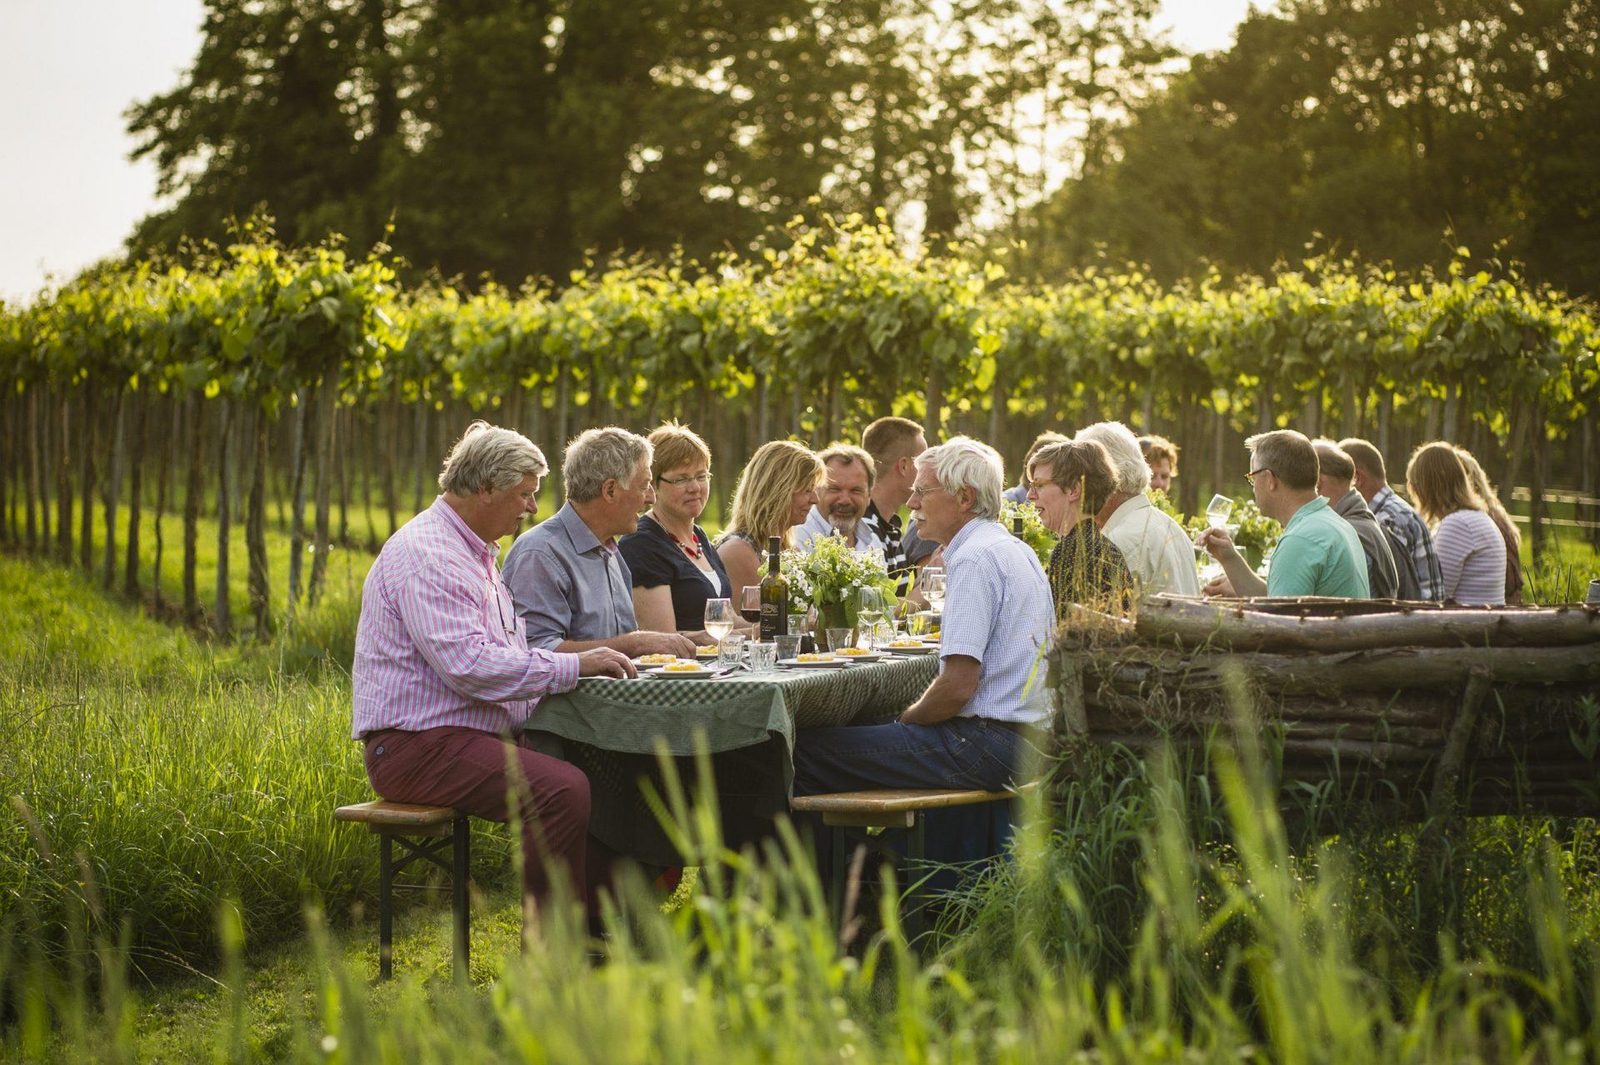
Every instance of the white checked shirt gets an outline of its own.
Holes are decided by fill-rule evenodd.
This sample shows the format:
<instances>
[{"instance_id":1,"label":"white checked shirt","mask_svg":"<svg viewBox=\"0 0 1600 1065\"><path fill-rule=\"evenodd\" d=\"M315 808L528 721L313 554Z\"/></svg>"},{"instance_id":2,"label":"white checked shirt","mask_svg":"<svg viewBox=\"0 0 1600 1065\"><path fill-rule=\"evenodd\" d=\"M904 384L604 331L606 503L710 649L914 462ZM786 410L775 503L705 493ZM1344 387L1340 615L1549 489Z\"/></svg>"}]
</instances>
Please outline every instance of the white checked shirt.
<instances>
[{"instance_id":1,"label":"white checked shirt","mask_svg":"<svg viewBox=\"0 0 1600 1065\"><path fill-rule=\"evenodd\" d=\"M353 737L359 739L372 730L392 728L414 731L449 725L506 733L522 725L545 694L572 690L579 676L578 656L527 648L520 620L495 565L499 545L482 541L441 497L388 539L364 582L353 669Z\"/></svg>"},{"instance_id":2,"label":"white checked shirt","mask_svg":"<svg viewBox=\"0 0 1600 1065\"><path fill-rule=\"evenodd\" d=\"M1052 712L1042 654L1053 630L1054 613L1048 580L1034 551L996 521L979 518L967 522L945 547L946 589L942 621L941 660L957 653L980 661L979 686L958 716L1036 723L1047 720Z\"/></svg>"}]
</instances>

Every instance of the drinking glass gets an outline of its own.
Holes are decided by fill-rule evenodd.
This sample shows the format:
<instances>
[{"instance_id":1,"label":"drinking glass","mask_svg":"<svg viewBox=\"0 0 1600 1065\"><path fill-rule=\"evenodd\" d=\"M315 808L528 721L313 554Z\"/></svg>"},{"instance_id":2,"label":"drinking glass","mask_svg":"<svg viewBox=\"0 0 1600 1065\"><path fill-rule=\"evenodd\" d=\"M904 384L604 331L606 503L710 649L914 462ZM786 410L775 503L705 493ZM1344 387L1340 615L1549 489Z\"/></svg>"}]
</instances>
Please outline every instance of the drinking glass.
<instances>
[{"instance_id":1,"label":"drinking glass","mask_svg":"<svg viewBox=\"0 0 1600 1065\"><path fill-rule=\"evenodd\" d=\"M746 638L742 633L729 633L723 637L719 644L718 669L725 671L739 668L742 664L743 655Z\"/></svg>"},{"instance_id":2,"label":"drinking glass","mask_svg":"<svg viewBox=\"0 0 1600 1065\"><path fill-rule=\"evenodd\" d=\"M1223 527L1231 516L1233 507L1233 499L1222 495L1218 494L1213 496L1205 511L1210 527L1217 528Z\"/></svg>"},{"instance_id":3,"label":"drinking glass","mask_svg":"<svg viewBox=\"0 0 1600 1065\"><path fill-rule=\"evenodd\" d=\"M740 606L741 614L745 621L753 623L759 623L761 616L761 590L759 585L743 586L740 595Z\"/></svg>"},{"instance_id":4,"label":"drinking glass","mask_svg":"<svg viewBox=\"0 0 1600 1065\"><path fill-rule=\"evenodd\" d=\"M720 644L732 630L736 622L736 617L731 600L727 598L711 598L706 600L704 618L706 632Z\"/></svg>"},{"instance_id":5,"label":"drinking glass","mask_svg":"<svg viewBox=\"0 0 1600 1065\"><path fill-rule=\"evenodd\" d=\"M774 641L777 653L777 660L786 661L795 659L798 654L802 638L801 633L794 632L789 634L776 636Z\"/></svg>"},{"instance_id":6,"label":"drinking glass","mask_svg":"<svg viewBox=\"0 0 1600 1065\"><path fill-rule=\"evenodd\" d=\"M936 612L942 612L946 583L946 575L943 567L924 567L919 577L918 587L930 608Z\"/></svg>"},{"instance_id":7,"label":"drinking glass","mask_svg":"<svg viewBox=\"0 0 1600 1065\"><path fill-rule=\"evenodd\" d=\"M752 673L761 674L773 672L776 667L779 648L777 643L772 641L753 641L748 643L749 651L749 668Z\"/></svg>"},{"instance_id":8,"label":"drinking glass","mask_svg":"<svg viewBox=\"0 0 1600 1065\"><path fill-rule=\"evenodd\" d=\"M864 587L858 590L858 617L862 634L866 638L868 647L874 647L877 641L876 628L885 618L888 612L888 600L882 589L875 587Z\"/></svg>"},{"instance_id":9,"label":"drinking glass","mask_svg":"<svg viewBox=\"0 0 1600 1065\"><path fill-rule=\"evenodd\" d=\"M831 652L836 652L850 646L852 632L851 628L827 628L826 633L828 645L827 650Z\"/></svg>"}]
</instances>

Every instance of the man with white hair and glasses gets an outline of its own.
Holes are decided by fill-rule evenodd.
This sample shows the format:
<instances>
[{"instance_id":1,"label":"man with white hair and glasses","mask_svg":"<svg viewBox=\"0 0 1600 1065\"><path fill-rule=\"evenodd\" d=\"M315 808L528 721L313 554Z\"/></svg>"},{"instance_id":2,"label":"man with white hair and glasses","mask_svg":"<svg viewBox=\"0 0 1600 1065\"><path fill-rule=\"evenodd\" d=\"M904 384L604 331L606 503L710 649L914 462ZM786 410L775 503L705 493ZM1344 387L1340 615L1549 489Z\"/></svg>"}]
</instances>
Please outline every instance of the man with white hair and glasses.
<instances>
[{"instance_id":1,"label":"man with white hair and glasses","mask_svg":"<svg viewBox=\"0 0 1600 1065\"><path fill-rule=\"evenodd\" d=\"M605 645L633 656L662 652L690 658L695 654L693 641L679 633L638 631L629 569L616 540L635 531L639 515L655 501L649 440L620 428L587 429L566 446L562 471L568 500L558 513L517 538L504 562L504 577L526 626L529 645L563 651L579 651Z\"/></svg>"},{"instance_id":2,"label":"man with white hair and glasses","mask_svg":"<svg viewBox=\"0 0 1600 1065\"><path fill-rule=\"evenodd\" d=\"M535 752L522 737L522 727L545 695L570 691L581 675L636 676L627 656L605 647L574 654L530 648L495 563L501 538L515 533L523 518L536 512L538 487L547 465L539 449L519 433L475 421L452 450L439 477L441 496L388 539L364 582L353 667L353 737L364 742L366 771L377 794L389 801L451 807L489 820L508 821L514 805L521 822L524 892L537 905L550 895L554 877L572 877L574 897L585 898L595 916L593 889L605 880L589 867L590 787L586 775L569 763Z\"/></svg>"},{"instance_id":3,"label":"man with white hair and glasses","mask_svg":"<svg viewBox=\"0 0 1600 1065\"><path fill-rule=\"evenodd\" d=\"M1074 439L1078 441L1091 440L1103 445L1111 460L1116 477L1115 490L1094 518L1102 533L1119 548L1142 594L1149 595L1165 593L1197 597L1200 593L1194 546L1180 524L1152 504L1145 493L1150 485L1151 471L1136 436L1121 422L1101 422L1079 430Z\"/></svg>"},{"instance_id":4,"label":"man with white hair and glasses","mask_svg":"<svg viewBox=\"0 0 1600 1065\"><path fill-rule=\"evenodd\" d=\"M918 455L910 504L923 535L943 545L947 582L938 674L921 696L892 724L802 730L796 736L794 791L800 795L867 789L950 787L999 791L1013 784L1029 736L1045 726L1051 710L1039 657L1052 629L1053 613L1049 584L1035 553L998 522L1004 481L1001 459L993 449L963 436Z\"/></svg>"}]
</instances>

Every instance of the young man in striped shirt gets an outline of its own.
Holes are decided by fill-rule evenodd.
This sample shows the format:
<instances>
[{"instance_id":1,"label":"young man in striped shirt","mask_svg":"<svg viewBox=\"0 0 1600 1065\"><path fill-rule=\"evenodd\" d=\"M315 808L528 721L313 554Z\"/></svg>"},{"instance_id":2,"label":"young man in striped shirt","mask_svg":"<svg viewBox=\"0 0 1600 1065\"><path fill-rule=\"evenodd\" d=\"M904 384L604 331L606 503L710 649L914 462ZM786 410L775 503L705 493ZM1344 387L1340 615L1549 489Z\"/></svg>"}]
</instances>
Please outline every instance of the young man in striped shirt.
<instances>
[{"instance_id":1,"label":"young man in striped shirt","mask_svg":"<svg viewBox=\"0 0 1600 1065\"><path fill-rule=\"evenodd\" d=\"M489 820L508 821L513 797L521 817L525 894L537 907L547 899L555 876L572 877L573 897L584 899L595 916L592 882L601 882L586 865L590 795L587 777L573 765L531 750L521 729L544 695L572 690L581 675L632 676L637 672L625 653L602 647L571 655L527 647L523 626L495 564L501 537L515 534L523 518L536 512L539 483L548 466L540 450L519 433L475 422L453 448L438 478L442 495L388 539L364 582L353 669L353 737L364 742L366 768L373 787L385 800L451 807Z\"/></svg>"}]
</instances>

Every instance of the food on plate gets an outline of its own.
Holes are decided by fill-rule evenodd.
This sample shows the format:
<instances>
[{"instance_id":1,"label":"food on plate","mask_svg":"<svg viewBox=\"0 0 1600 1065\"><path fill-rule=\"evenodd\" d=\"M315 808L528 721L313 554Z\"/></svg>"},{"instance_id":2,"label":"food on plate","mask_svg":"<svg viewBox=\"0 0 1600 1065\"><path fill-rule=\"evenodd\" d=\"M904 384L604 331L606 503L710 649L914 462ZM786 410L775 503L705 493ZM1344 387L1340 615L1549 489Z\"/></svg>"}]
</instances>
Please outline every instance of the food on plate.
<instances>
[{"instance_id":1,"label":"food on plate","mask_svg":"<svg viewBox=\"0 0 1600 1065\"><path fill-rule=\"evenodd\" d=\"M696 650L697 657L706 658L715 657L718 653L718 648L715 644L708 646L698 646Z\"/></svg>"},{"instance_id":2,"label":"food on plate","mask_svg":"<svg viewBox=\"0 0 1600 1065\"><path fill-rule=\"evenodd\" d=\"M667 653L653 653L640 656L636 661L639 665L663 665L675 663L677 660L677 656Z\"/></svg>"},{"instance_id":3,"label":"food on plate","mask_svg":"<svg viewBox=\"0 0 1600 1065\"><path fill-rule=\"evenodd\" d=\"M920 648L926 645L923 640L912 638L898 638L890 643L889 647L900 648Z\"/></svg>"},{"instance_id":4,"label":"food on plate","mask_svg":"<svg viewBox=\"0 0 1600 1065\"><path fill-rule=\"evenodd\" d=\"M698 673L704 671L704 667L695 662L678 662L674 662L663 667L664 672Z\"/></svg>"},{"instance_id":5,"label":"food on plate","mask_svg":"<svg viewBox=\"0 0 1600 1065\"><path fill-rule=\"evenodd\" d=\"M859 657L868 656L873 653L870 649L857 647L851 647L838 650L837 655L844 657Z\"/></svg>"},{"instance_id":6,"label":"food on plate","mask_svg":"<svg viewBox=\"0 0 1600 1065\"><path fill-rule=\"evenodd\" d=\"M795 661L800 662L825 662L834 660L835 656L833 653L824 652L822 653L804 653L797 655Z\"/></svg>"}]
</instances>

